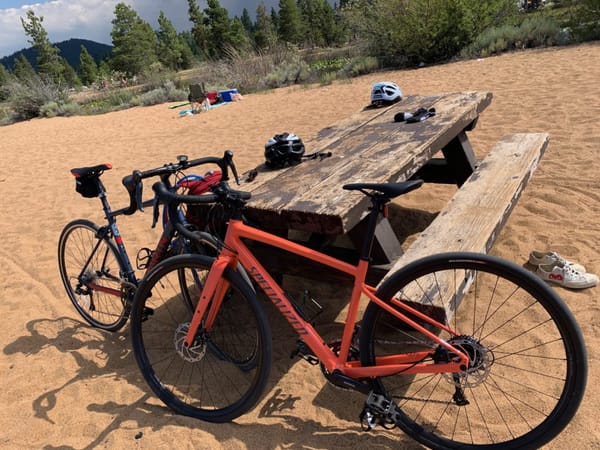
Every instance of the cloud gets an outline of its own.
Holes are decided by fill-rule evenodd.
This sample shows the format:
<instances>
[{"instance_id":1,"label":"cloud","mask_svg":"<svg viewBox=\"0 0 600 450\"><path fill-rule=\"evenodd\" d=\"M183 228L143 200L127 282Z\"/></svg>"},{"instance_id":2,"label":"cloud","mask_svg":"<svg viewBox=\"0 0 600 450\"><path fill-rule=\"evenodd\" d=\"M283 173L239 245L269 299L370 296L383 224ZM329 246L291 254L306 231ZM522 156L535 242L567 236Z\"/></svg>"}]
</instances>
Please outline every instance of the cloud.
<instances>
[{"instance_id":1,"label":"cloud","mask_svg":"<svg viewBox=\"0 0 600 450\"><path fill-rule=\"evenodd\" d=\"M29 47L28 38L24 32L20 18L25 18L27 10L32 9L38 17L44 17L42 24L47 32L51 42L58 42L73 38L82 38L110 44L111 40L112 21L114 17L114 9L119 0L55 0L45 3L34 3L18 8L0 9L0 57L8 55L23 48ZM135 10L140 17L156 29L158 17L161 9L179 31L188 30L192 27L188 18L188 0L164 0L160 1L146 0L120 0ZM221 0L220 4L228 10L231 16L240 15L243 8L247 9L250 15L254 20L256 7L260 0L251 1L231 0ZM271 7L277 8L278 0L263 0L269 11ZM201 10L207 7L205 0L196 0Z\"/></svg>"}]
</instances>

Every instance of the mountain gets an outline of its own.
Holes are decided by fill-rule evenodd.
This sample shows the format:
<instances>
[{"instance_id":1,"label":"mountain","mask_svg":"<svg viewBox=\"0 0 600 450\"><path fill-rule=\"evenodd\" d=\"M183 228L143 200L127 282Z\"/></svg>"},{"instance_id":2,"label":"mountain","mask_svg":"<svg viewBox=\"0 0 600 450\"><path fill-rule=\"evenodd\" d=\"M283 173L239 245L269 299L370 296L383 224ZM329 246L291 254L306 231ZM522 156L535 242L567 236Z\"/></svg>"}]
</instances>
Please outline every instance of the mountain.
<instances>
[{"instance_id":1,"label":"mountain","mask_svg":"<svg viewBox=\"0 0 600 450\"><path fill-rule=\"evenodd\" d=\"M97 63L111 54L112 46L84 39L71 39L53 44L60 50L59 55L65 58L70 65L78 72L81 46L84 46ZM22 53L28 60L34 68L36 67L37 51L33 46L16 52L11 55L1 58L0 61L5 67L12 71L15 59Z\"/></svg>"}]
</instances>

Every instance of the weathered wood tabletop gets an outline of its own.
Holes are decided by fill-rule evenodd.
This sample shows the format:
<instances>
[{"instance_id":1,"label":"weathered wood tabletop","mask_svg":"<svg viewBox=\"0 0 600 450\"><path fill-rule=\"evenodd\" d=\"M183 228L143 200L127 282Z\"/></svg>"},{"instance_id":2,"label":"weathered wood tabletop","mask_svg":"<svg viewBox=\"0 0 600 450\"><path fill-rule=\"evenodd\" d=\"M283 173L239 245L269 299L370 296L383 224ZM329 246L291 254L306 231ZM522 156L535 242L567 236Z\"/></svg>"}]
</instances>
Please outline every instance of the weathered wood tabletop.
<instances>
[{"instance_id":1,"label":"weathered wood tabletop","mask_svg":"<svg viewBox=\"0 0 600 450\"><path fill-rule=\"evenodd\" d=\"M243 182L242 189L252 191L252 198L248 205L249 213L259 226L270 231L295 229L328 236L346 234L358 225L368 206L368 200L363 194L342 190L344 184L354 182L387 182L404 180L418 176L428 181L462 184L474 170L476 162L465 132L473 128L480 114L491 102L492 94L488 92L460 92L427 96L410 96L391 106L379 108L364 108L333 126L321 130L315 138L305 141L306 153L331 152L332 157L304 161L300 164L281 170L270 170L263 166L258 168L258 174L252 182ZM417 123L395 122L393 117L399 112L413 112L420 108L435 108L435 115Z\"/></svg>"}]
</instances>

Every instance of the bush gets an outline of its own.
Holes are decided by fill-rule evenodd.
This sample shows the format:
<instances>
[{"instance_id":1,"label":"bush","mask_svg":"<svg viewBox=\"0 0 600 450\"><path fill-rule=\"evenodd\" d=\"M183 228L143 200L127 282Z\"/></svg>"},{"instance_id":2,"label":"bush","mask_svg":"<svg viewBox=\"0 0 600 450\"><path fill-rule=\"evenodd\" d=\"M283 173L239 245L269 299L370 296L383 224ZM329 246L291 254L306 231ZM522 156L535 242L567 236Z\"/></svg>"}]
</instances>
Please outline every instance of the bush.
<instances>
[{"instance_id":1,"label":"bush","mask_svg":"<svg viewBox=\"0 0 600 450\"><path fill-rule=\"evenodd\" d=\"M449 60L459 54L462 49L473 41L480 31L490 24L502 24L516 13L516 3L499 0L490 0L483 2L479 0L430 0L426 2L417 0L385 0L361 1L357 0L344 9L345 16L349 24L349 29L369 43L368 54L377 57L384 65L394 67L404 67Z\"/></svg>"},{"instance_id":2,"label":"bush","mask_svg":"<svg viewBox=\"0 0 600 450\"><path fill-rule=\"evenodd\" d=\"M160 87L133 97L130 101L130 106L148 106L173 101L179 101L187 98L188 92L177 88L172 81L167 81Z\"/></svg>"},{"instance_id":3,"label":"bush","mask_svg":"<svg viewBox=\"0 0 600 450\"><path fill-rule=\"evenodd\" d=\"M565 45L569 40L569 34L565 29L561 29L557 21L550 17L540 16L528 17L518 26L505 25L500 27L489 28L480 34L472 45L464 49L460 54L464 57L483 57L511 50L537 47L544 46Z\"/></svg>"},{"instance_id":4,"label":"bush","mask_svg":"<svg viewBox=\"0 0 600 450\"><path fill-rule=\"evenodd\" d=\"M68 99L67 93L51 81L42 79L40 76L35 75L23 80L12 80L7 84L8 96L8 100L12 110L17 120L27 120L41 115L41 110L44 105L51 102L60 103L66 103Z\"/></svg>"},{"instance_id":5,"label":"bush","mask_svg":"<svg viewBox=\"0 0 600 450\"><path fill-rule=\"evenodd\" d=\"M342 70L345 75L349 77L353 77L373 72L379 69L379 62L377 58L372 56L360 56L352 59Z\"/></svg>"},{"instance_id":6,"label":"bush","mask_svg":"<svg viewBox=\"0 0 600 450\"><path fill-rule=\"evenodd\" d=\"M98 114L125 109L131 106L130 102L135 94L127 89L117 89L115 90L111 90L105 95L99 98L94 99L81 104L81 112L85 114Z\"/></svg>"},{"instance_id":7,"label":"bush","mask_svg":"<svg viewBox=\"0 0 600 450\"><path fill-rule=\"evenodd\" d=\"M80 105L74 102L58 102L52 101L43 105L40 109L40 116L51 118L51 117L62 116L70 116L77 115L81 113L81 109Z\"/></svg>"},{"instance_id":8,"label":"bush","mask_svg":"<svg viewBox=\"0 0 600 450\"><path fill-rule=\"evenodd\" d=\"M14 114L8 105L9 104L3 103L5 104L0 104L0 126L8 125L14 122L15 120Z\"/></svg>"},{"instance_id":9,"label":"bush","mask_svg":"<svg viewBox=\"0 0 600 450\"><path fill-rule=\"evenodd\" d=\"M274 88L303 83L310 80L311 74L308 64L298 59L285 62L276 67L273 72L272 72L259 81L258 88Z\"/></svg>"}]
</instances>

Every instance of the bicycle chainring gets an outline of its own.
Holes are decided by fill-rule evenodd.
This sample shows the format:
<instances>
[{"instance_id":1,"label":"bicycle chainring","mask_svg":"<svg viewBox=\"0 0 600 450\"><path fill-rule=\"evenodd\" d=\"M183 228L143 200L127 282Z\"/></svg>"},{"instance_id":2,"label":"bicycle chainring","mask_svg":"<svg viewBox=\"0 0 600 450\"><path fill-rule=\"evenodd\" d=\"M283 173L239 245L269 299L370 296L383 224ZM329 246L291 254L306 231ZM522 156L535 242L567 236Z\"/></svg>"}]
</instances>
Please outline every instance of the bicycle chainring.
<instances>
[{"instance_id":1,"label":"bicycle chainring","mask_svg":"<svg viewBox=\"0 0 600 450\"><path fill-rule=\"evenodd\" d=\"M345 390L349 390L351 388L341 385L339 381L339 377L334 375L326 369L324 365L320 362L320 368L323 375L330 384L335 387ZM360 358L359 351L356 347L352 345L349 350L348 361L358 361ZM338 356L341 346L341 340L334 340L328 344L329 348Z\"/></svg>"}]
</instances>

